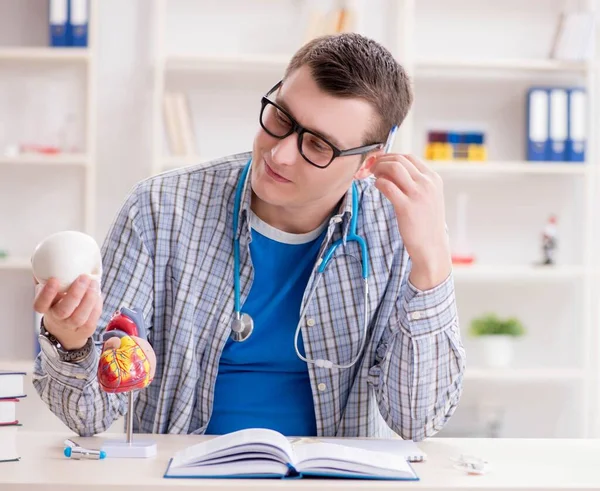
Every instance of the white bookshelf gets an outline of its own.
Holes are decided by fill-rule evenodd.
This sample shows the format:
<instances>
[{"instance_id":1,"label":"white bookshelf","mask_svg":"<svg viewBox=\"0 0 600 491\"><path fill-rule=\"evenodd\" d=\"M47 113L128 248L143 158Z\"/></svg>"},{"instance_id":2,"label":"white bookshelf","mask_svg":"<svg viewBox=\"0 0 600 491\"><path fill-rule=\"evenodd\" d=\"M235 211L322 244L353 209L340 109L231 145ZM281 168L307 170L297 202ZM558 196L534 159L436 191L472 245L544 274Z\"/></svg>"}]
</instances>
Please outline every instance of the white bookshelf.
<instances>
[{"instance_id":1,"label":"white bookshelf","mask_svg":"<svg viewBox=\"0 0 600 491\"><path fill-rule=\"evenodd\" d=\"M363 33L384 43L413 76L416 93L415 105L400 130L394 150L423 157L425 130L455 122L459 125L484 129L489 140L489 160L482 162L426 162L443 177L447 203L447 217L451 233L455 224L454 208L457 192L470 192L469 219L477 261L474 265L454 267L461 325L466 339L469 321L491 306L502 316L518 315L531 324L524 348L517 353L519 368L502 370L468 367L464 393L484 400L501 386L508 411L517 415L505 436L530 434L529 425L541 415L536 436L600 436L598 377L598 310L595 305L598 264L594 257L600 206L594 191L598 178L598 155L594 137L589 138L586 163L524 161L524 94L527 87L537 85L584 85L590 97L589 136L598 133L597 61L574 62L549 60L548 53L560 10L565 7L563 0L487 2L476 0L370 0L364 11ZM270 39L268 30L256 24L256 36L239 27L252 9L267 9L266 5L232 1L220 7L200 5L189 0L154 0L154 27L153 157L150 173L200 163L211 158L251 148L254 132L258 127L258 104L261 96L280 77L303 36L290 28L289 36ZM171 88L196 95L191 114L201 122L195 133L199 146L198 155L169 157L164 139L161 97ZM559 261L555 267L534 266L540 257L539 238L545 220L550 213L559 213ZM533 393L541 391L538 406L524 407L519 393L524 385ZM268 4L276 9L288 9L289 19L298 19L298 2L284 0ZM231 10L238 9L225 36L217 20ZM574 341L549 345L548 340L568 337ZM554 357L562 362L561 348L568 352L565 362L554 366ZM542 405L548 385L551 389L549 406ZM594 9L596 0L579 3ZM219 114L224 103L229 110ZM510 24L510 39L505 35Z\"/></svg>"},{"instance_id":2,"label":"white bookshelf","mask_svg":"<svg viewBox=\"0 0 600 491\"><path fill-rule=\"evenodd\" d=\"M5 2L1 5L3 33L0 37L0 77L5 97L0 103L0 123L3 140L0 150L0 230L0 249L7 250L9 256L0 258L0 310L3 316L1 332L4 341L0 351L0 361L3 368L26 369L29 373L33 365L35 336L33 302L34 292L30 256L38 242L51 233L67 229L80 230L94 236L96 211L97 55L98 0L89 0L88 47L48 47L48 2L25 0L17 2ZM65 146L61 153L16 153L7 150L21 143L39 144L43 146ZM40 402L35 394L31 393L31 404ZM61 126L70 116L74 119Z\"/></svg>"},{"instance_id":3,"label":"white bookshelf","mask_svg":"<svg viewBox=\"0 0 600 491\"><path fill-rule=\"evenodd\" d=\"M455 123L485 130L491 160L484 162L428 162L444 178L451 232L456 222L453 207L455 196L461 192L469 193L469 231L477 244L485 244L486 249L474 251L498 257L498 264L489 260L469 266L455 266L455 273L459 312L465 338L470 318L498 306L498 315L521 317L529 329L529 338L517 353L518 364L528 367L500 370L472 367L467 370L465 393L477 401L494 398L501 385L504 401L499 401L506 411L518 413L522 421L522 434L528 434L527 424L547 420L547 432L540 435L598 436L599 430L597 381L598 377L598 319L594 301L598 292L593 281L598 265L594 257L598 202L594 190L598 181L598 155L593 136L598 130L597 85L597 59L580 62L550 60L547 56L556 16L565 4L550 0L525 5L509 0L505 5L462 0L404 0L412 5L414 32L411 70L414 76L417 98L404 135L404 144L410 141L409 151L422 155L426 130ZM536 85L584 85L590 97L588 125L589 144L586 163L552 162L529 162L516 159L524 155L524 92L527 87ZM559 213L559 247L565 254L554 267L528 265L531 238L526 226L520 223L520 209L524 222L536 226L531 217L539 216L539 233L546 214ZM522 22L511 22L511 38L516 41L502 45L500 25L517 9L522 11ZM553 337L574 341L563 345L570 362L556 369L552 363L561 359L560 343L551 344ZM540 394L538 408L524 406L522 392L524 383L532 394ZM565 413L576 422L567 429L561 429L555 424ZM490 210L505 207L510 220L503 221L501 211L489 216ZM449 42L442 46L428 40L434 33ZM495 234L495 239L479 239L478 229ZM552 397L554 411L543 407L544 397ZM597 1L588 1L577 5L597 10ZM507 264L502 255L510 255L519 259ZM556 396L548 396L545 387L556 382L551 389ZM476 350L476 343L467 338L468 349ZM468 12L462 25L458 12ZM532 357L536 349L548 354ZM488 225L494 220L501 221L496 228ZM545 361L539 368L531 359ZM473 25L477 15L482 24ZM490 56L481 56L486 48Z\"/></svg>"}]
</instances>

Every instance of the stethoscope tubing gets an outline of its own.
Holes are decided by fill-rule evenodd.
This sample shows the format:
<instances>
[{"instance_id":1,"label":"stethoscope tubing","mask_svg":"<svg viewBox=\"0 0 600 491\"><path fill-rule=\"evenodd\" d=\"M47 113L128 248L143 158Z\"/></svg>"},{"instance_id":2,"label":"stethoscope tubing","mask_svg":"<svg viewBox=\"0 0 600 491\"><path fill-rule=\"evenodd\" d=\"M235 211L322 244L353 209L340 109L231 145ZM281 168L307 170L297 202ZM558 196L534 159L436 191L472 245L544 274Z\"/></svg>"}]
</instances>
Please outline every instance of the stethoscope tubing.
<instances>
[{"instance_id":1,"label":"stethoscope tubing","mask_svg":"<svg viewBox=\"0 0 600 491\"><path fill-rule=\"evenodd\" d=\"M317 277L311 292L301 312L294 336L294 346L297 356L308 364L314 364L319 367L326 368L346 369L351 367L357 363L363 352L367 337L369 312L368 306L369 302L369 292L368 283L369 271L368 252L365 240L356 233L358 210L358 192L355 183L352 183L352 214L349 231L345 240L339 239L333 243L318 262ZM357 242L361 252L361 273L363 281L363 323L361 344L357 354L349 363L343 364L334 363L329 360L319 359L315 360L307 358L299 352L298 343L299 334L308 307L325 272L327 266L333 258L335 252L339 246L352 241ZM251 165L251 158L242 171L236 190L233 214L234 284L234 305L235 317L232 321L232 337L236 341L245 341L250 335L253 328L253 322L250 316L241 312L240 287L240 248L238 235L239 214L243 192ZM248 317L249 332L242 335L239 331L244 324L241 319Z\"/></svg>"}]
</instances>

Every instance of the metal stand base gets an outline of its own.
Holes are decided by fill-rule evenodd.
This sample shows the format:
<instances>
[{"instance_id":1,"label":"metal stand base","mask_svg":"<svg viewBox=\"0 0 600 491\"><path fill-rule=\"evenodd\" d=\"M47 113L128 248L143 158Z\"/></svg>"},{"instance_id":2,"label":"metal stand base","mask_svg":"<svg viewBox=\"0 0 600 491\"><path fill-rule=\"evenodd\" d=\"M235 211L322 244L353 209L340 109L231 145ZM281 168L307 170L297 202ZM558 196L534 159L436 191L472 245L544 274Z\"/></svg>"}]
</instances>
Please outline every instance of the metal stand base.
<instances>
[{"instance_id":1,"label":"metal stand base","mask_svg":"<svg viewBox=\"0 0 600 491\"><path fill-rule=\"evenodd\" d=\"M102 450L106 452L106 458L148 458L156 456L157 452L157 447L155 442L150 440L139 440L133 441L133 391L128 393L128 408L126 434L125 440L106 440L102 446Z\"/></svg>"}]
</instances>

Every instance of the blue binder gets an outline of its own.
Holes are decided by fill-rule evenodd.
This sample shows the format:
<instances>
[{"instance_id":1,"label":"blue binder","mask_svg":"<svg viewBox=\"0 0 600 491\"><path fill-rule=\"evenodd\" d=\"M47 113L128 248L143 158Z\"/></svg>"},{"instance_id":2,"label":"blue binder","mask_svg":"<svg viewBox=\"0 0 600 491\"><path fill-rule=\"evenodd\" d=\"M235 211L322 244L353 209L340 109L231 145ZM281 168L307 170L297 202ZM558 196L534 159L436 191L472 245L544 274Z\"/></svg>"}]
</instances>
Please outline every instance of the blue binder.
<instances>
[{"instance_id":1,"label":"blue binder","mask_svg":"<svg viewBox=\"0 0 600 491\"><path fill-rule=\"evenodd\" d=\"M70 45L70 41L69 24L68 20L69 16L69 0L49 0L49 38L50 46L55 47L64 47Z\"/></svg>"},{"instance_id":2,"label":"blue binder","mask_svg":"<svg viewBox=\"0 0 600 491\"><path fill-rule=\"evenodd\" d=\"M88 0L70 0L69 21L71 33L71 45L77 47L87 47L88 43L89 6Z\"/></svg>"},{"instance_id":3,"label":"blue binder","mask_svg":"<svg viewBox=\"0 0 600 491\"><path fill-rule=\"evenodd\" d=\"M585 90L580 87L575 87L568 90L568 135L566 145L566 153L568 161L579 162L585 161L586 148L587 104L587 96Z\"/></svg>"},{"instance_id":4,"label":"blue binder","mask_svg":"<svg viewBox=\"0 0 600 491\"><path fill-rule=\"evenodd\" d=\"M549 146L549 161L567 161L566 145L568 130L568 91L564 88L549 88L549 137L550 141Z\"/></svg>"},{"instance_id":5,"label":"blue binder","mask_svg":"<svg viewBox=\"0 0 600 491\"><path fill-rule=\"evenodd\" d=\"M545 161L550 160L549 118L550 104L549 90L542 87L533 87L528 90L527 99L527 160L532 161Z\"/></svg>"}]
</instances>

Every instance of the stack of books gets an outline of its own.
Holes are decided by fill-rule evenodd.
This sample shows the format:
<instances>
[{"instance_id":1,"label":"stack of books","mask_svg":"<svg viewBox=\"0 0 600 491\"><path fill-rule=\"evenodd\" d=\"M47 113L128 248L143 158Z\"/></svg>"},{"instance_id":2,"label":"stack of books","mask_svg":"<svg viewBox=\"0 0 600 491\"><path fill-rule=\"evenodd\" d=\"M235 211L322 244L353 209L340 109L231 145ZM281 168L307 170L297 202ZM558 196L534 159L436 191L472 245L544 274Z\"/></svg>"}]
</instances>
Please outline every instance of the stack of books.
<instances>
[{"instance_id":1,"label":"stack of books","mask_svg":"<svg viewBox=\"0 0 600 491\"><path fill-rule=\"evenodd\" d=\"M8 462L20 460L20 456L17 447L17 430L20 425L17 415L17 409L19 401L26 396L24 388L24 372L5 370L0 370L0 462Z\"/></svg>"}]
</instances>

